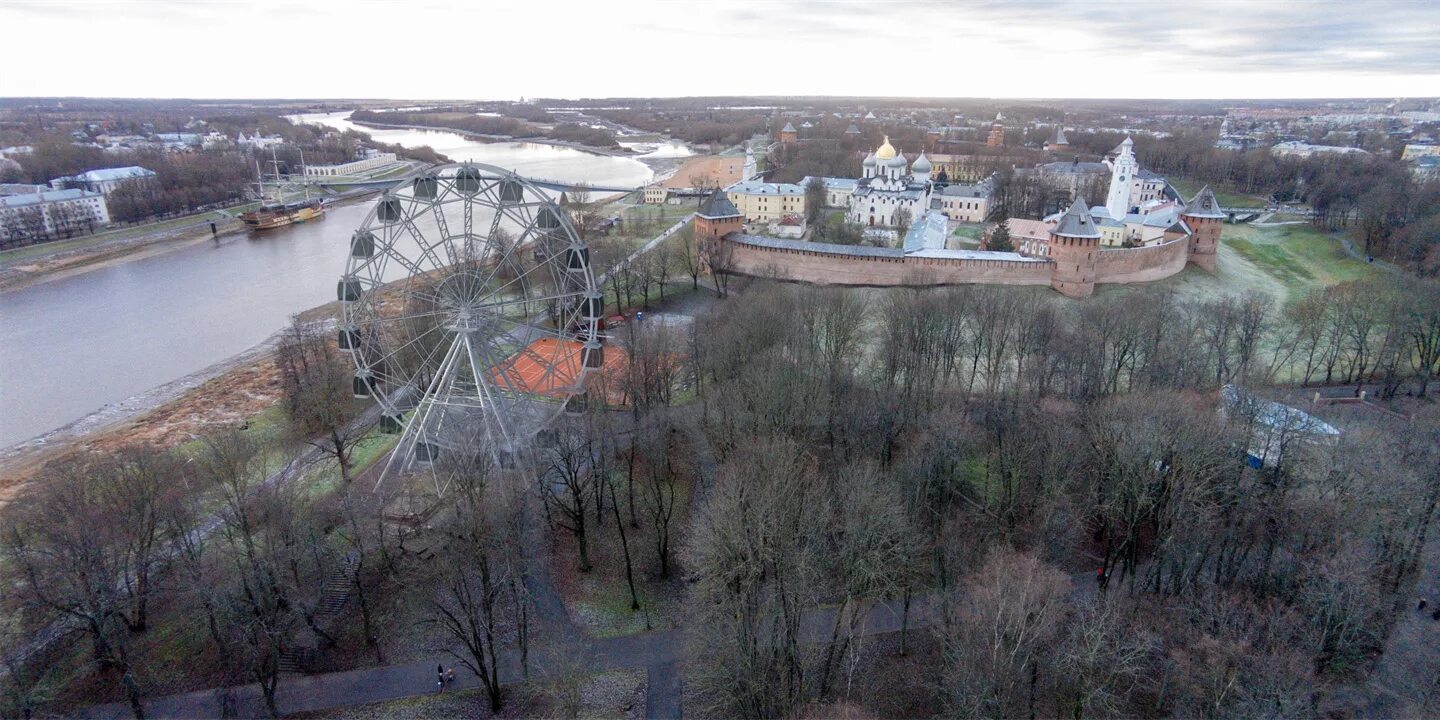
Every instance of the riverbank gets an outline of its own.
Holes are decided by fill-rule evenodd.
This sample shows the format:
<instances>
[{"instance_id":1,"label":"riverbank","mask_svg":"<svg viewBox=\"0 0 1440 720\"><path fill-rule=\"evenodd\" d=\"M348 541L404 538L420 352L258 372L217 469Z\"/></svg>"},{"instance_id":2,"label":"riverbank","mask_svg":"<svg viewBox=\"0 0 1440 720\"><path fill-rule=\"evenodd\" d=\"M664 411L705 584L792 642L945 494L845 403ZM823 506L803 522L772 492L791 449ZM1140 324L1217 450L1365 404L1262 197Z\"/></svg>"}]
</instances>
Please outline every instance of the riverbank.
<instances>
[{"instance_id":1,"label":"riverbank","mask_svg":"<svg viewBox=\"0 0 1440 720\"><path fill-rule=\"evenodd\" d=\"M274 362L274 352L281 333L277 332L265 341L237 355L179 379L101 408L78 420L40 436L0 450L0 507L8 503L47 463L82 452L111 453L127 445L142 444L169 450L218 430L243 426L273 406L280 396L279 375Z\"/></svg>"},{"instance_id":2,"label":"riverbank","mask_svg":"<svg viewBox=\"0 0 1440 720\"><path fill-rule=\"evenodd\" d=\"M21 248L30 252L17 256L0 255L0 294L66 278L118 264L142 259L186 248L205 242L246 233L247 229L239 219L220 212L212 212L193 216L193 222L178 223L174 220L158 222L149 233L142 230L147 226L137 226L83 238ZM368 200L381 191L374 189L358 189L330 198L329 207L334 208ZM213 235L209 226L213 221L217 230Z\"/></svg>"}]
</instances>

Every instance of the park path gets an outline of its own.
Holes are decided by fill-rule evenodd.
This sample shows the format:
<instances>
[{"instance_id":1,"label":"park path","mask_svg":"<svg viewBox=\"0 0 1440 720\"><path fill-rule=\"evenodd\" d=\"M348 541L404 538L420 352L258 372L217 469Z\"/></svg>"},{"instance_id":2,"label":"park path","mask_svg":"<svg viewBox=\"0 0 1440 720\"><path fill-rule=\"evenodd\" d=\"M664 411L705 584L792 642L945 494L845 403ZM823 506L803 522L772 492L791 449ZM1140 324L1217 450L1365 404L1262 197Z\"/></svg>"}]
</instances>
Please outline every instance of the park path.
<instances>
[{"instance_id":1,"label":"park path","mask_svg":"<svg viewBox=\"0 0 1440 720\"><path fill-rule=\"evenodd\" d=\"M1340 234L1339 239L1343 248L1348 255L1357 260L1371 264L1393 275L1404 275L1405 271L1389 262L1383 260L1370 258L1365 255L1357 249L1349 238Z\"/></svg>"},{"instance_id":2,"label":"park path","mask_svg":"<svg viewBox=\"0 0 1440 720\"><path fill-rule=\"evenodd\" d=\"M403 699L435 693L435 665L455 663L451 656L440 655L411 663L307 676L282 677L275 696L281 715L320 711ZM647 699L646 717L671 718L680 716L680 664L684 657L686 633L679 629L584 641L576 646L533 649L530 677L544 679L554 667L566 667L566 663L551 665L533 659L553 657L557 651L589 660L586 672L594 673L615 670L645 670L661 691ZM219 688L145 700L147 718L221 718L221 699L228 691L236 717L262 717L268 715L258 684L227 688ZM903 620L900 601L877 603L860 624L857 636L872 636L899 632ZM807 644L828 643L836 609L831 607L806 612L801 621L801 640ZM116 720L131 717L129 704L121 702L74 710L71 717L101 720ZM913 630L932 625L939 616L939 603L930 598L919 598L912 603L910 626ZM517 652L503 653L499 673L502 684L513 684L523 679ZM472 689L481 686L472 673L458 673L453 689Z\"/></svg>"}]
</instances>

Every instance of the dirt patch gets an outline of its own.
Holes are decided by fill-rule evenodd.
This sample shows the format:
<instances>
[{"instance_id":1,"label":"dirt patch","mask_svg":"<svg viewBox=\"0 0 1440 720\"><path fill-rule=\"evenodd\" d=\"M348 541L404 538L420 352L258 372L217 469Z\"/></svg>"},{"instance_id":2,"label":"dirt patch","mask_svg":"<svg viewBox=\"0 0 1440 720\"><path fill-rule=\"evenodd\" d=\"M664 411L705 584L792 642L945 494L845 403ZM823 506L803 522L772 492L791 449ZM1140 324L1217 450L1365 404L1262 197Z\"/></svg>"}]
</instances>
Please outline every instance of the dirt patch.
<instances>
[{"instance_id":1,"label":"dirt patch","mask_svg":"<svg viewBox=\"0 0 1440 720\"><path fill-rule=\"evenodd\" d=\"M696 186L695 177L706 177L713 187L725 187L741 180L746 157L740 156L699 156L689 158L669 177L659 185L666 188L684 188Z\"/></svg>"}]
</instances>

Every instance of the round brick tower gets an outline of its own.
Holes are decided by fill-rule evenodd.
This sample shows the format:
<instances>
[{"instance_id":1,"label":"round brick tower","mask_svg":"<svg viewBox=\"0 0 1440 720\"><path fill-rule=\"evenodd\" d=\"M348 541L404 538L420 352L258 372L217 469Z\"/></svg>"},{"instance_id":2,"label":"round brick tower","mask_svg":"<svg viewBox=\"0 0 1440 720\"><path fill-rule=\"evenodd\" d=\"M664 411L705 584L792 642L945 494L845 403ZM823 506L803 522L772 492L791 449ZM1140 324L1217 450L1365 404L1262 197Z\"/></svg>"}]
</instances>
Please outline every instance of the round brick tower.
<instances>
[{"instance_id":1,"label":"round brick tower","mask_svg":"<svg viewBox=\"0 0 1440 720\"><path fill-rule=\"evenodd\" d=\"M1093 293L1101 234L1083 199L1077 198L1070 208L1062 215L1055 228L1050 231L1049 256L1055 263L1051 279L1051 287L1067 297L1078 298L1088 297Z\"/></svg>"},{"instance_id":2,"label":"round brick tower","mask_svg":"<svg viewBox=\"0 0 1440 720\"><path fill-rule=\"evenodd\" d=\"M1192 232L1189 247L1189 261L1210 272L1216 272L1216 260L1222 224L1225 216L1216 197L1207 185L1201 189L1187 205L1181 216Z\"/></svg>"}]
</instances>

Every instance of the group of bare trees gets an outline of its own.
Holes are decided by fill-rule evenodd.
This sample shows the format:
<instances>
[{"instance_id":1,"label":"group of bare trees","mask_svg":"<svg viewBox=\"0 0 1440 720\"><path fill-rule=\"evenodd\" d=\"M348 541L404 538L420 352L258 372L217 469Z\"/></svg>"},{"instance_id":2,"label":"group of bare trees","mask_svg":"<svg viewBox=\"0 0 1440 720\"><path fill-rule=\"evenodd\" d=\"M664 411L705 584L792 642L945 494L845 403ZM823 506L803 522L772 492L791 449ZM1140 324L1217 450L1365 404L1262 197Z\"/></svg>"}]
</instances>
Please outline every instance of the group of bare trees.
<instances>
[{"instance_id":1,"label":"group of bare trees","mask_svg":"<svg viewBox=\"0 0 1440 720\"><path fill-rule=\"evenodd\" d=\"M358 497L339 503L312 501L292 474L276 474L274 445L234 432L215 436L183 455L136 446L109 457L82 455L51 463L19 503L6 508L4 545L6 580L18 605L6 609L43 622L57 618L84 631L103 682L118 682L137 717L144 715L144 696L166 659L147 637L153 633L193 637L202 655L189 669L224 685L244 679L259 684L270 713L279 714L274 699L284 656L304 649L306 630L325 645L336 640L319 622L322 583L338 569L346 553L373 554L374 545L358 518Z\"/></svg>"},{"instance_id":2,"label":"group of bare trees","mask_svg":"<svg viewBox=\"0 0 1440 720\"><path fill-rule=\"evenodd\" d=\"M1209 392L1226 382L1272 378L1286 363L1294 332L1265 298L1238 297L1191 304L1151 295L1099 298L1080 307L1021 290L846 291L759 284L704 318L698 335L707 431L722 459L713 491L700 508L685 555L696 576L697 671L705 696L724 712L758 716L793 714L808 703L844 701L884 665L863 644L867 612L883 601L907 618L916 597L934 604L937 697L951 713L967 717L1158 714L1316 714L1325 687L1355 676L1380 650L1406 578L1412 578L1440 496L1440 420L1431 411L1410 420L1359 420L1337 441L1321 442L1250 405L1219 412ZM1259 468L1244 463L1247 451L1265 456Z\"/></svg>"},{"instance_id":3,"label":"group of bare trees","mask_svg":"<svg viewBox=\"0 0 1440 720\"><path fill-rule=\"evenodd\" d=\"M286 422L277 432L223 432L172 452L138 444L110 455L80 453L50 462L18 501L6 507L3 521L5 582L16 590L6 608L33 623L62 622L85 632L102 682L118 684L139 717L150 685L168 669L153 637L186 637L203 657L189 669L221 686L247 680L258 684L271 715L279 714L274 697L283 666L303 666L312 651L338 642L324 615L322 588L334 577L347 578L359 607L366 643L375 645L367 590L387 571L375 495L349 483L352 452L368 428L357 421L360 407L351 395L349 378L328 334L296 320L282 338L277 355ZM305 444L312 444L337 463L341 482L333 493L315 492L311 467L283 462Z\"/></svg>"},{"instance_id":4,"label":"group of bare trees","mask_svg":"<svg viewBox=\"0 0 1440 720\"><path fill-rule=\"evenodd\" d=\"M1413 379L1416 395L1425 396L1433 379L1440 373L1440 283L1401 277L1328 286L1311 290L1284 308L1286 327L1282 347L1293 377L1306 385L1316 382L1322 384L1379 382L1384 396L1393 396L1408 379Z\"/></svg>"}]
</instances>

